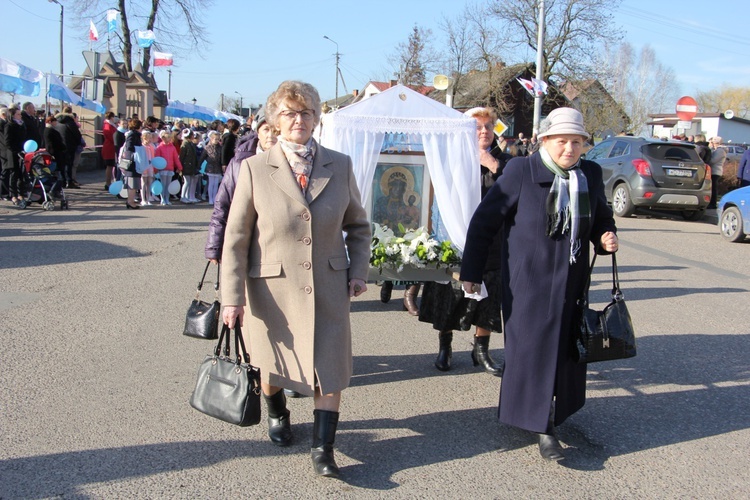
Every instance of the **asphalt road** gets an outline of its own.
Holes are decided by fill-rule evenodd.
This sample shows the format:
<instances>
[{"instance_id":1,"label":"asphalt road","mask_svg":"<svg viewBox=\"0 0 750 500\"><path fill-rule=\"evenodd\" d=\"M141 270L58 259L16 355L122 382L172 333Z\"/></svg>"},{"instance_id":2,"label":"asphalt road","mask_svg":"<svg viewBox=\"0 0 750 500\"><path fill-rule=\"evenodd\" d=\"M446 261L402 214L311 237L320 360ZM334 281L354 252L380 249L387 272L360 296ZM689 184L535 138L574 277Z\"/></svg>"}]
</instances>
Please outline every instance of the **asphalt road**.
<instances>
[{"instance_id":1,"label":"asphalt road","mask_svg":"<svg viewBox=\"0 0 750 500\"><path fill-rule=\"evenodd\" d=\"M321 479L313 475L309 455L313 407L311 398L290 400L295 443L284 450L271 445L266 436L265 415L260 426L240 429L199 414L188 406L197 367L212 344L181 336L184 317L204 262L202 252L210 210L207 204L131 210L102 191L101 171L81 174L84 190L69 192L71 211L44 212L36 206L20 211L0 205L0 498L226 498L234 495L258 498L671 498L746 498L750 489L750 347L747 316L750 297L750 243L724 243L713 224L657 215L619 219L621 282L638 335L639 356L630 360L590 365L587 406L558 429L568 455L561 464L542 461L533 435L499 424L495 416L500 381L471 367L469 333L455 334L454 370L440 374L432 365L437 347L437 333L400 310L399 289L390 303L381 304L376 285L352 304L355 376L343 400L336 455L342 470L342 480ZM594 278L595 296L604 301L608 284L607 260L602 258ZM490 343L493 356L503 357L502 340L497 334Z\"/></svg>"}]
</instances>

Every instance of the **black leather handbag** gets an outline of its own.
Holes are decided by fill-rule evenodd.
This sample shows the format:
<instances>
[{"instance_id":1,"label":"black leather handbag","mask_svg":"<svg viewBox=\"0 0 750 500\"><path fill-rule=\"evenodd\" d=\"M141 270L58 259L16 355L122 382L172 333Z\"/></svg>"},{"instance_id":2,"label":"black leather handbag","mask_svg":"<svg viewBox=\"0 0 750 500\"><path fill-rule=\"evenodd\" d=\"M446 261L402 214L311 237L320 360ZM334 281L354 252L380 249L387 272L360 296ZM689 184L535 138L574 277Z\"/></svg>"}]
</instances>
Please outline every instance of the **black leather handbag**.
<instances>
[{"instance_id":1,"label":"black leather handbag","mask_svg":"<svg viewBox=\"0 0 750 500\"><path fill-rule=\"evenodd\" d=\"M217 277L214 284L215 296L215 300L211 303L200 300L200 293L209 267L211 263L209 260L206 265L201 279L198 285L195 299L191 303L187 312L183 334L190 337L201 339L214 340L218 338L218 334L219 316L221 307L218 294L219 287L220 265L217 265Z\"/></svg>"},{"instance_id":2,"label":"black leather handbag","mask_svg":"<svg viewBox=\"0 0 750 500\"><path fill-rule=\"evenodd\" d=\"M196 385L190 400L190 405L198 411L226 422L243 427L259 424L261 415L260 404L260 370L251 365L239 325L235 326L235 358L231 359L230 346L231 329L224 324L218 342L213 354L206 357L199 367ZM221 354L222 341L225 341L224 354Z\"/></svg>"},{"instance_id":3,"label":"black leather handbag","mask_svg":"<svg viewBox=\"0 0 750 500\"><path fill-rule=\"evenodd\" d=\"M612 254L612 300L601 312L588 308L588 298L591 276L596 258L596 252L593 257L587 282L582 295L578 302L578 308L574 330L575 344L573 350L573 359L579 363L589 363L629 358L636 356L636 345L633 325L619 285L619 278L615 254Z\"/></svg>"}]
</instances>

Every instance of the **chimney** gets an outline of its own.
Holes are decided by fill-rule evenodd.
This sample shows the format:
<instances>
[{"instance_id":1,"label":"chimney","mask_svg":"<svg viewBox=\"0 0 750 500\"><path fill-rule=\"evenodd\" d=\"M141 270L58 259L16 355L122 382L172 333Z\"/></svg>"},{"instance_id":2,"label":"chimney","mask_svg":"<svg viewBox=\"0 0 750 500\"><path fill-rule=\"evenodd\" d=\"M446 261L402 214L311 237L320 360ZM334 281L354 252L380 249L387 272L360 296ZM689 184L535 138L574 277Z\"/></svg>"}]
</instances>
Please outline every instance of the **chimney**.
<instances>
[{"instance_id":1,"label":"chimney","mask_svg":"<svg viewBox=\"0 0 750 500\"><path fill-rule=\"evenodd\" d=\"M354 89L352 93L355 98L357 97L359 93L358 89Z\"/></svg>"},{"instance_id":2,"label":"chimney","mask_svg":"<svg viewBox=\"0 0 750 500\"><path fill-rule=\"evenodd\" d=\"M396 80L390 80L390 84L389 87L393 87L397 85L398 83L398 81Z\"/></svg>"}]
</instances>

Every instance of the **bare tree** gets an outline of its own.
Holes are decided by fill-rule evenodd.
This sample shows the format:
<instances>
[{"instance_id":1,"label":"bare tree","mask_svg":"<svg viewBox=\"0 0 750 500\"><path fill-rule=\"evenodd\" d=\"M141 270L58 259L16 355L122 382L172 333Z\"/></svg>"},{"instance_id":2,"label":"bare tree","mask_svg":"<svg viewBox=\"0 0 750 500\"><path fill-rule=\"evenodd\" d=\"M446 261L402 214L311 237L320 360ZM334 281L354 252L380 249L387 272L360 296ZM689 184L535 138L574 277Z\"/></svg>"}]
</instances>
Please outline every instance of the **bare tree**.
<instances>
[{"instance_id":1,"label":"bare tree","mask_svg":"<svg viewBox=\"0 0 750 500\"><path fill-rule=\"evenodd\" d=\"M603 42L613 42L621 39L621 31L616 27L612 13L622 0L545 0L546 33L543 50L543 68L545 78L561 76L565 79L576 79L588 73L593 64L592 56ZM510 47L527 47L536 52L537 48L538 18L538 0L492 0L488 12L502 22L505 28L503 35Z\"/></svg>"},{"instance_id":2,"label":"bare tree","mask_svg":"<svg viewBox=\"0 0 750 500\"><path fill-rule=\"evenodd\" d=\"M613 97L620 105L630 119L629 133L644 133L649 114L672 111L679 96L679 87L676 81L674 70L661 64L656 57L654 50L648 45L644 46L638 55L628 42L619 45L616 49L608 48L604 50L603 56L598 65L599 69L598 78Z\"/></svg>"},{"instance_id":3,"label":"bare tree","mask_svg":"<svg viewBox=\"0 0 750 500\"><path fill-rule=\"evenodd\" d=\"M209 43L205 26L201 14L212 5L214 0L117 0L117 9L119 10L122 35L119 41L118 48L122 55L125 68L129 71L133 71L133 50L138 47L133 44L131 26L136 26L140 29L153 31L156 38L155 45L144 49L139 48L140 62L144 71L148 72L151 64L151 49L156 46L159 50L179 54L188 54L200 50ZM105 10L112 7L112 0L70 0L70 5L76 17L81 21L93 18L102 18ZM145 27L141 24L145 19Z\"/></svg>"},{"instance_id":4,"label":"bare tree","mask_svg":"<svg viewBox=\"0 0 750 500\"><path fill-rule=\"evenodd\" d=\"M720 87L712 90L698 92L696 98L701 112L713 112L722 113L727 110L732 110L737 117L746 118L750 115L750 88L746 87L736 87L725 84Z\"/></svg>"},{"instance_id":5,"label":"bare tree","mask_svg":"<svg viewBox=\"0 0 750 500\"><path fill-rule=\"evenodd\" d=\"M426 84L426 76L428 72L433 71L433 66L437 59L431 46L431 39L432 33L430 29L426 30L420 27L415 24L406 42L400 43L397 47L396 53L391 57L392 64L396 67L400 82L405 85L410 85L419 86Z\"/></svg>"}]
</instances>

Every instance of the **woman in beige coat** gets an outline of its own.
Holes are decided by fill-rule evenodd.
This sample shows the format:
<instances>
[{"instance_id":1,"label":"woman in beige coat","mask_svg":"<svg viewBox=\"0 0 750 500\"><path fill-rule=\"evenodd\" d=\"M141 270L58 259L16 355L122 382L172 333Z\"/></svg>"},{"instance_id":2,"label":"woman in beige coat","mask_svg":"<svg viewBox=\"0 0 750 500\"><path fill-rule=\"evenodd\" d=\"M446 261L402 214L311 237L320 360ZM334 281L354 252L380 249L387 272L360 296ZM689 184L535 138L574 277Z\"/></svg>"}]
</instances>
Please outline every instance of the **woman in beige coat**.
<instances>
[{"instance_id":1,"label":"woman in beige coat","mask_svg":"<svg viewBox=\"0 0 750 500\"><path fill-rule=\"evenodd\" d=\"M266 110L268 123L279 130L279 142L268 151L243 161L228 220L222 257L223 322L231 327L237 320L242 321L253 364L261 369L263 394L268 406L269 437L276 445L285 446L291 442L292 434L283 387L315 397L312 458L316 474L337 478L339 471L334 459L333 446L338 420L341 391L348 386L352 372L350 318L350 298L366 291L371 239L370 226L361 203L349 157L320 146L311 136L320 116L320 98L314 87L303 82L285 81L268 99Z\"/></svg>"}]
</instances>

